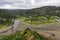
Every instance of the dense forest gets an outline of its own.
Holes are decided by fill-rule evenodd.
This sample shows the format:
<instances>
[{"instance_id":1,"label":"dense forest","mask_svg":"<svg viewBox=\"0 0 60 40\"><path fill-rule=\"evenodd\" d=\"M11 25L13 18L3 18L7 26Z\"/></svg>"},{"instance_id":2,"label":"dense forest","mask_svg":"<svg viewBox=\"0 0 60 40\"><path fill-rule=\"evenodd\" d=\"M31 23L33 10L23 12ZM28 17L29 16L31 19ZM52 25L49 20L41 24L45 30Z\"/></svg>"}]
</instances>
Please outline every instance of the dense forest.
<instances>
[{"instance_id":1,"label":"dense forest","mask_svg":"<svg viewBox=\"0 0 60 40\"><path fill-rule=\"evenodd\" d=\"M28 18L24 21L28 20L32 21L30 22L41 21L39 22L52 19L59 19L60 15L60 7L52 6L46 6L42 7L33 9L24 10L20 9L13 10L13 9L8 10L10 9L0 9L0 24L3 24L10 23L12 20L13 19L21 17L25 17Z\"/></svg>"}]
</instances>

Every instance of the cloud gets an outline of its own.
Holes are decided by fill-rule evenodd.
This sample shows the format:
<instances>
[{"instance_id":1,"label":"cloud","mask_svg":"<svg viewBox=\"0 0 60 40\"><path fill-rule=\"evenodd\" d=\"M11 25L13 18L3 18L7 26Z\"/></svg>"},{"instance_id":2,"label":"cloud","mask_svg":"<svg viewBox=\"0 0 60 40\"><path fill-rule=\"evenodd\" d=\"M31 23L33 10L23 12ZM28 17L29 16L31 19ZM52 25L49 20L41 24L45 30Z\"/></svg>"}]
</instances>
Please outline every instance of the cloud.
<instances>
[{"instance_id":1,"label":"cloud","mask_svg":"<svg viewBox=\"0 0 60 40\"><path fill-rule=\"evenodd\" d=\"M60 6L60 0L0 0L0 9L28 9L40 7L45 6L49 6L47 5L52 6Z\"/></svg>"},{"instance_id":2,"label":"cloud","mask_svg":"<svg viewBox=\"0 0 60 40\"><path fill-rule=\"evenodd\" d=\"M58 0L49 0L47 1L42 1L41 3L37 3L37 4L33 6L37 7L48 6L60 6L60 1Z\"/></svg>"}]
</instances>

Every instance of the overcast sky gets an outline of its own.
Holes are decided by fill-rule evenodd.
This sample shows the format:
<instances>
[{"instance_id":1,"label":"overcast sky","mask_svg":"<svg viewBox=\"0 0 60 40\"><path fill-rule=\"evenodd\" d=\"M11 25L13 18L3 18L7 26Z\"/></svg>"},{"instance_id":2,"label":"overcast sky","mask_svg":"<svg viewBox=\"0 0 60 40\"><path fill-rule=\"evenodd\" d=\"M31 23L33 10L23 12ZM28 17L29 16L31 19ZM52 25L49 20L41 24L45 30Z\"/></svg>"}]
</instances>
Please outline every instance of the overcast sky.
<instances>
[{"instance_id":1,"label":"overcast sky","mask_svg":"<svg viewBox=\"0 0 60 40\"><path fill-rule=\"evenodd\" d=\"M45 6L60 6L60 0L0 0L0 9L28 9L40 7Z\"/></svg>"}]
</instances>

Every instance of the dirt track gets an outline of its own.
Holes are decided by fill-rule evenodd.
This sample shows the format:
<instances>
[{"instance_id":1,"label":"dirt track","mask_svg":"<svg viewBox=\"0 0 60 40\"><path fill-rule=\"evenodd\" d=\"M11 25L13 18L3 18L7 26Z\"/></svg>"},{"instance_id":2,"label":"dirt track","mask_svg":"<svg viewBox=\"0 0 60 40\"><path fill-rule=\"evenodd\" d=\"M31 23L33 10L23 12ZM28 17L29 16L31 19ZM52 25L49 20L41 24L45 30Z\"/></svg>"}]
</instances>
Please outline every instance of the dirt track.
<instances>
[{"instance_id":1,"label":"dirt track","mask_svg":"<svg viewBox=\"0 0 60 40\"><path fill-rule=\"evenodd\" d=\"M47 37L48 36L52 36L50 35L55 34L55 36L56 40L60 40L60 23L47 24L39 25L31 25L23 23L21 23L17 28L18 31L21 31L27 29L25 28L30 28L30 29L38 32L38 33L43 35ZM10 34L11 32L11 30L7 31L9 32L3 33L1 34Z\"/></svg>"},{"instance_id":2,"label":"dirt track","mask_svg":"<svg viewBox=\"0 0 60 40\"><path fill-rule=\"evenodd\" d=\"M35 25L24 24L20 24L19 28L18 26L17 29L18 30L23 30L27 28L31 28L30 29L38 32L38 33L43 35L47 37L48 36L52 36L52 34L56 34L55 35L56 40L60 40L60 23L52 23L54 24L50 24L38 25L39 26Z\"/></svg>"}]
</instances>

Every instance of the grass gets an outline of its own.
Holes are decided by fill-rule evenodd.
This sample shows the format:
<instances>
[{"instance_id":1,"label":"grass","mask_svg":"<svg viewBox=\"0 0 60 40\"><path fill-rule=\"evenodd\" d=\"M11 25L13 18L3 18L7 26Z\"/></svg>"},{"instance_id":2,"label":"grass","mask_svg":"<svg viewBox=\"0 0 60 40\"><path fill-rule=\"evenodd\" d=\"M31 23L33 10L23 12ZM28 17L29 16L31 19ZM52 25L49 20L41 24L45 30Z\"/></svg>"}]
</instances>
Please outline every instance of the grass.
<instances>
[{"instance_id":1,"label":"grass","mask_svg":"<svg viewBox=\"0 0 60 40\"><path fill-rule=\"evenodd\" d=\"M41 24L45 24L45 22L31 22L25 21L25 23L32 24L38 25Z\"/></svg>"},{"instance_id":2,"label":"grass","mask_svg":"<svg viewBox=\"0 0 60 40\"><path fill-rule=\"evenodd\" d=\"M48 20L44 21L41 21L43 22L37 21L32 22L30 21L24 21L25 23L37 25L42 24L51 23L55 23L57 21L53 20Z\"/></svg>"},{"instance_id":3,"label":"grass","mask_svg":"<svg viewBox=\"0 0 60 40\"><path fill-rule=\"evenodd\" d=\"M25 20L27 18L25 17L19 17L15 19L21 20Z\"/></svg>"},{"instance_id":4,"label":"grass","mask_svg":"<svg viewBox=\"0 0 60 40\"><path fill-rule=\"evenodd\" d=\"M21 16L16 19L23 20L25 23L38 25L40 24L51 23L55 23L57 21L54 19L57 19L57 16L51 16L48 21L47 17L41 16L35 17L37 18L31 18L36 20L38 19L38 21L34 21L33 19L33 21L32 23L30 18L26 18L26 17ZM43 20L42 21L42 19L43 19Z\"/></svg>"},{"instance_id":5,"label":"grass","mask_svg":"<svg viewBox=\"0 0 60 40\"><path fill-rule=\"evenodd\" d=\"M8 27L8 25L1 25L0 23L0 29L2 29Z\"/></svg>"},{"instance_id":6,"label":"grass","mask_svg":"<svg viewBox=\"0 0 60 40\"><path fill-rule=\"evenodd\" d=\"M24 22L30 24L35 24L36 25L48 23L54 23L58 21L56 21L57 17L55 16L51 16L48 20L48 18L43 16L39 16L31 19L27 18L25 18ZM32 19L32 23L31 21Z\"/></svg>"}]
</instances>

